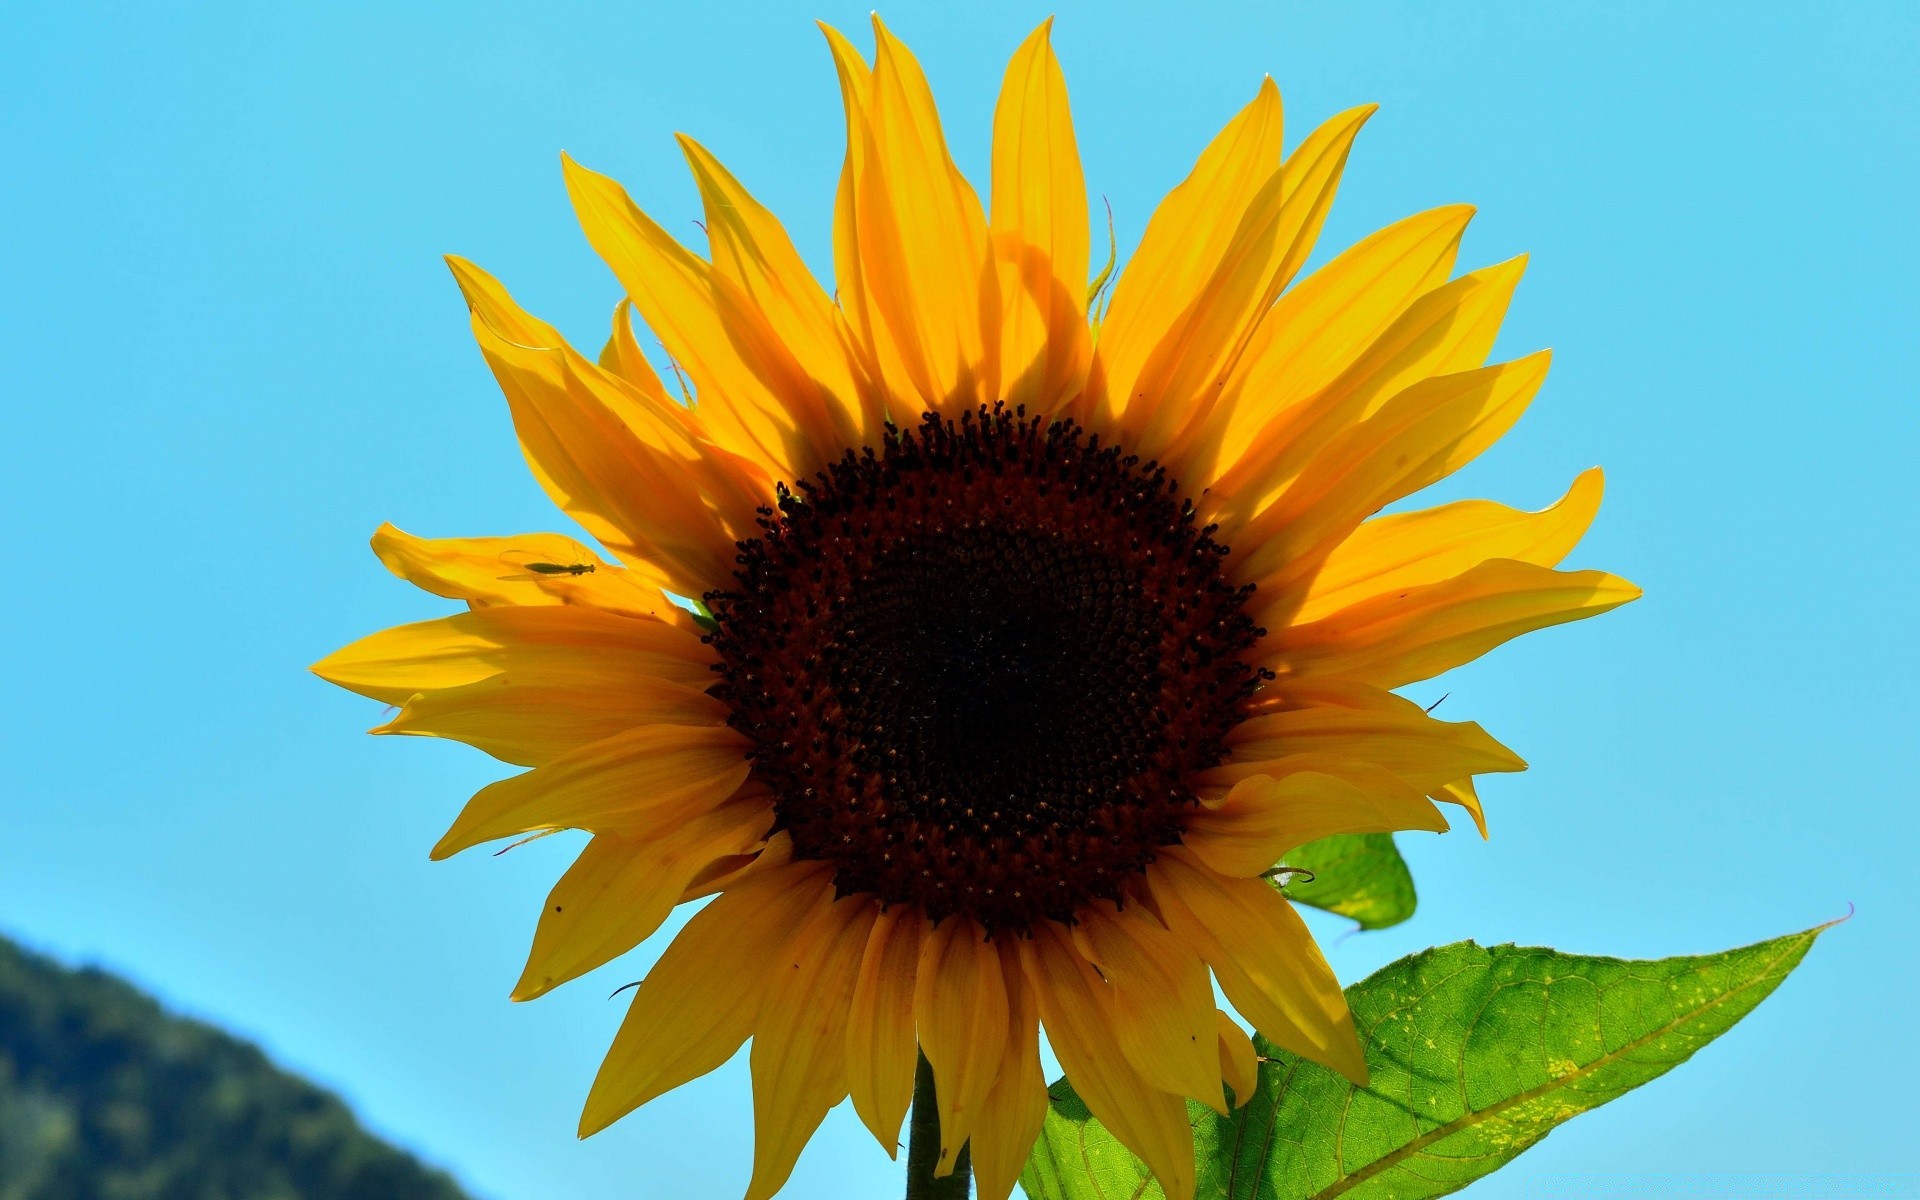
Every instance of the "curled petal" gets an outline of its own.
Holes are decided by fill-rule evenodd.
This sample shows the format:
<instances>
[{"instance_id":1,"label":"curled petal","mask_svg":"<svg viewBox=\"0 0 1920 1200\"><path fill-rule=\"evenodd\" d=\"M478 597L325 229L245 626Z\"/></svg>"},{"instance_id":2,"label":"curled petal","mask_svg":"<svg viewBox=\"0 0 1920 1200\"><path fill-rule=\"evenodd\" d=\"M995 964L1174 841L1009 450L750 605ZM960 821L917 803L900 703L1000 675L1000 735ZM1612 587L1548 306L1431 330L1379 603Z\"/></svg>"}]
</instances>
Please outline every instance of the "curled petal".
<instances>
[{"instance_id":1,"label":"curled petal","mask_svg":"<svg viewBox=\"0 0 1920 1200\"><path fill-rule=\"evenodd\" d=\"M1235 1106L1243 1106L1252 1096L1258 1084L1258 1058L1251 1039L1235 1020L1224 1011L1216 1010L1216 1017L1220 1071L1227 1085L1232 1091Z\"/></svg>"}]
</instances>

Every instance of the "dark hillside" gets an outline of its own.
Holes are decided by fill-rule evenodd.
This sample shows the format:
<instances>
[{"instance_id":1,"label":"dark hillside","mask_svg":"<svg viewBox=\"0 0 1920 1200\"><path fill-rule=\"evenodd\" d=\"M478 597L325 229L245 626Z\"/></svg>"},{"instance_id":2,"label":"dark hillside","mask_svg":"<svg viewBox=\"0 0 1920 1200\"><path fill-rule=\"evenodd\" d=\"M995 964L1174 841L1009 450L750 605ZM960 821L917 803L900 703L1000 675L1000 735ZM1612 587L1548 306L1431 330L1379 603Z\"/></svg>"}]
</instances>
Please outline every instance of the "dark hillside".
<instances>
[{"instance_id":1,"label":"dark hillside","mask_svg":"<svg viewBox=\"0 0 1920 1200\"><path fill-rule=\"evenodd\" d=\"M0 938L0 1200L466 1200L452 1179L366 1133L339 1098L274 1066L259 1049L207 1025L168 1014L155 1001L110 974L94 969L70 970Z\"/></svg>"}]
</instances>

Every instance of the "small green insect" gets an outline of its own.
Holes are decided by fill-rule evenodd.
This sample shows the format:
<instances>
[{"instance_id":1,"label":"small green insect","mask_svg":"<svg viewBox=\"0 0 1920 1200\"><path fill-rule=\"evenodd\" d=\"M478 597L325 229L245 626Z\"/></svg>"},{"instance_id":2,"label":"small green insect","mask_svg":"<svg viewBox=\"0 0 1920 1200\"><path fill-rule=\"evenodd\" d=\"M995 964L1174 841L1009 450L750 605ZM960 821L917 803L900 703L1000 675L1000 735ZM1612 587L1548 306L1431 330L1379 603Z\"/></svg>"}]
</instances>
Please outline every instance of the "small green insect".
<instances>
[{"instance_id":1,"label":"small green insect","mask_svg":"<svg viewBox=\"0 0 1920 1200\"><path fill-rule=\"evenodd\" d=\"M520 573L499 577L504 581L528 581L561 576L580 576L593 573L597 570L597 563L580 560L589 557L584 551L577 551L576 560L570 563L543 561L533 551L510 551L500 556L503 561L518 569Z\"/></svg>"}]
</instances>

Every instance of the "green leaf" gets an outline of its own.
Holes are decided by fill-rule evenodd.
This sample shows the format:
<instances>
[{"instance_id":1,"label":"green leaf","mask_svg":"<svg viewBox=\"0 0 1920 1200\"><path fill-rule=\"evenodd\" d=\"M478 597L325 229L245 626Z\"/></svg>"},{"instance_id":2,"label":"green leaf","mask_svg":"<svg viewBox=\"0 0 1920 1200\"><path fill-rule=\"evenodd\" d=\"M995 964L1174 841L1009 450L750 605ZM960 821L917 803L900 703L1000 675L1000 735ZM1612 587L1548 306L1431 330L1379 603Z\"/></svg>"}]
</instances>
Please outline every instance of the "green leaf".
<instances>
[{"instance_id":1,"label":"green leaf","mask_svg":"<svg viewBox=\"0 0 1920 1200\"><path fill-rule=\"evenodd\" d=\"M1305 845L1288 854L1286 866L1312 872L1311 880L1297 876L1281 885L1283 893L1297 902L1351 918L1364 930L1381 930L1409 919L1416 909L1417 897L1409 868L1399 852L1390 833L1334 835Z\"/></svg>"},{"instance_id":2,"label":"green leaf","mask_svg":"<svg viewBox=\"0 0 1920 1200\"><path fill-rule=\"evenodd\" d=\"M1191 1103L1201 1200L1419 1200L1452 1193L1507 1163L1563 1122L1662 1075L1746 1016L1802 959L1823 927L1719 954L1645 961L1566 955L1548 949L1456 943L1404 958L1346 991L1367 1048L1372 1084L1357 1089L1336 1074L1256 1040L1262 1059L1257 1093L1225 1119ZM1165 1200L1147 1169L1097 1124L1064 1080L1054 1085L1045 1126L1021 1181L1031 1200Z\"/></svg>"}]
</instances>

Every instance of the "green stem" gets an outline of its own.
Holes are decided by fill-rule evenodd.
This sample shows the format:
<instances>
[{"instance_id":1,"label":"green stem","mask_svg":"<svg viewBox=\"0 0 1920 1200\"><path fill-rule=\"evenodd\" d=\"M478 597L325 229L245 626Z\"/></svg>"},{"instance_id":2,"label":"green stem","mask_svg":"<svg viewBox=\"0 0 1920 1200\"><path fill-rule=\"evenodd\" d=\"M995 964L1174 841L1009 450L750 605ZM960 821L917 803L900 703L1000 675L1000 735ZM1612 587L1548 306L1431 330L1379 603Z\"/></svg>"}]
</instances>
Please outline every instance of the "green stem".
<instances>
[{"instance_id":1,"label":"green stem","mask_svg":"<svg viewBox=\"0 0 1920 1200\"><path fill-rule=\"evenodd\" d=\"M934 1169L941 1155L940 1127L932 1069L922 1054L917 1065L909 1131L906 1200L968 1200L971 1175L969 1148L963 1145L957 1154L954 1170L947 1177L935 1178Z\"/></svg>"}]
</instances>

